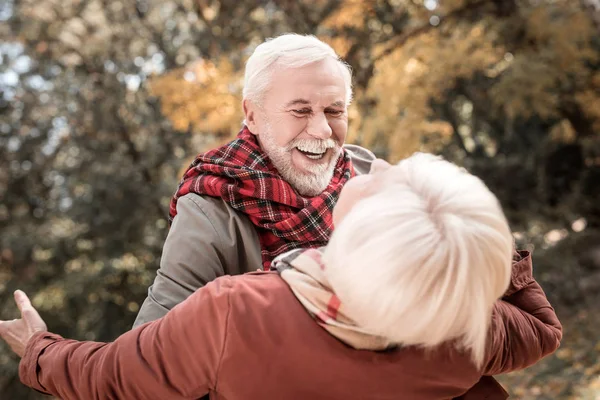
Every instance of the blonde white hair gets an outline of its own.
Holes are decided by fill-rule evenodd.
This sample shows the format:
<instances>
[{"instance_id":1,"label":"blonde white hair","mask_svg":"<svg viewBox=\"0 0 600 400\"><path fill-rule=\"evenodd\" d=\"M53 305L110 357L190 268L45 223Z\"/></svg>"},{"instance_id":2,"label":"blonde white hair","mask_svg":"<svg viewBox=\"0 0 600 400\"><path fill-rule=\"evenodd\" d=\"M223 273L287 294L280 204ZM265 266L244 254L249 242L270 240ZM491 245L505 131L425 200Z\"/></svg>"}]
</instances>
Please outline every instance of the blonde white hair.
<instances>
[{"instance_id":1,"label":"blonde white hair","mask_svg":"<svg viewBox=\"0 0 600 400\"><path fill-rule=\"evenodd\" d=\"M361 326L400 345L431 347L453 341L462 349L469 351L475 364L480 366L484 359L487 336L494 302L507 290L511 274L513 240L509 226L497 199L481 180L453 164L428 154L417 153L386 172L385 186L377 193L359 201L336 227L324 255L328 280L351 317Z\"/></svg>"},{"instance_id":2,"label":"blonde white hair","mask_svg":"<svg viewBox=\"0 0 600 400\"><path fill-rule=\"evenodd\" d=\"M285 34L274 38L268 39L257 47L246 62L243 93L243 98L260 104L265 93L269 88L272 74L275 68L298 68L327 59L333 59L339 63L341 73L346 85L346 106L350 104L352 97L351 68L341 60L332 47L311 35Z\"/></svg>"}]
</instances>

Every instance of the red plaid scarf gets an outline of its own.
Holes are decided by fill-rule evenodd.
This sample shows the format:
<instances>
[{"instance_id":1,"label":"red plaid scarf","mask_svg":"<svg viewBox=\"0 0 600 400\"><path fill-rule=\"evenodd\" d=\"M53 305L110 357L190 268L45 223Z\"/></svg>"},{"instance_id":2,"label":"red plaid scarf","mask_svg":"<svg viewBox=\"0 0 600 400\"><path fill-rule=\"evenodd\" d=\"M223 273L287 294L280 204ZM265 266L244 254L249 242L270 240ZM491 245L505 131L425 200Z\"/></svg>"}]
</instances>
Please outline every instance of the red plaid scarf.
<instances>
[{"instance_id":1,"label":"red plaid scarf","mask_svg":"<svg viewBox=\"0 0 600 400\"><path fill-rule=\"evenodd\" d=\"M261 149L255 136L245 126L232 142L214 150L198 155L184 175L177 191L171 200L169 222L171 223L177 212L176 207L178 198L190 193L222 198L233 208L247 215L256 228L260 240L263 268L269 271L272 260L278 255L296 248L315 248L325 245L329 239L332 229L332 211L343 186L355 173L348 155L344 150L337 163L332 180L328 186L320 195L309 198L299 195L288 182L283 180L267 156Z\"/></svg>"}]
</instances>

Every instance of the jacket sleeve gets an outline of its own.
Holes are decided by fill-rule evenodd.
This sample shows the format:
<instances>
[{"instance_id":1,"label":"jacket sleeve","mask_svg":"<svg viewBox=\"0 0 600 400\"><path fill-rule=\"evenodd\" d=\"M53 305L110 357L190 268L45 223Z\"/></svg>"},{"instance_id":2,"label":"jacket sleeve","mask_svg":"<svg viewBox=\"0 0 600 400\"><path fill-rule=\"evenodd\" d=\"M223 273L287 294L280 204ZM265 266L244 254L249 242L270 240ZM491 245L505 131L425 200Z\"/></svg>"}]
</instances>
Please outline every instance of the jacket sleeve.
<instances>
[{"instance_id":1,"label":"jacket sleeve","mask_svg":"<svg viewBox=\"0 0 600 400\"><path fill-rule=\"evenodd\" d=\"M53 395L64 400L99 399L113 398L124 399L171 399L169 400L200 398L215 388L220 361L225 341L229 309L230 277L223 277L209 284L169 312L164 318L151 322L124 334L111 343L85 342L64 339L57 335L46 332L37 333L29 342L19 368L20 379L23 383L41 392Z\"/></svg>"},{"instance_id":2,"label":"jacket sleeve","mask_svg":"<svg viewBox=\"0 0 600 400\"><path fill-rule=\"evenodd\" d=\"M518 253L518 258L514 264L509 288L504 297L495 304L492 316L486 363L483 370L483 375L493 375L522 369L532 365L558 349L562 336L562 327L553 308L548 301L543 290L533 277L531 255L527 252L523 251Z\"/></svg>"},{"instance_id":3,"label":"jacket sleeve","mask_svg":"<svg viewBox=\"0 0 600 400\"><path fill-rule=\"evenodd\" d=\"M148 288L148 295L137 316L133 326L135 328L146 322L155 320L165 315L168 311L191 295L194 291L220 276L224 275L225 261L221 251L223 247L220 236L207 214L199 203L191 196L184 196L177 201L177 214L173 221L164 245L159 269L153 284Z\"/></svg>"}]
</instances>

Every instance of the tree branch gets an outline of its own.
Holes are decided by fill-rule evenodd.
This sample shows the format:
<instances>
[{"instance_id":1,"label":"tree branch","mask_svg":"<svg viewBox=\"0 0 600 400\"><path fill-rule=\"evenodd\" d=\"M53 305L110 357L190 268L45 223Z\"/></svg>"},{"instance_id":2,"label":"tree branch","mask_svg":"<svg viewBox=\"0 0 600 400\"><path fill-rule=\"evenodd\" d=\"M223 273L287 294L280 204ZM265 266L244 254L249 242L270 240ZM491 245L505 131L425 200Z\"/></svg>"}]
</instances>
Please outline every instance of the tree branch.
<instances>
[{"instance_id":1,"label":"tree branch","mask_svg":"<svg viewBox=\"0 0 600 400\"><path fill-rule=\"evenodd\" d=\"M426 23L401 36L397 36L397 39L396 39L377 55L373 59L373 63L376 62L390 54L398 48L404 45L409 39L433 29L438 28L428 23ZM488 0L479 0L464 5L464 6L454 10L445 15L440 17L440 24L441 24L450 19L457 19L473 13L483 6L493 4Z\"/></svg>"}]
</instances>

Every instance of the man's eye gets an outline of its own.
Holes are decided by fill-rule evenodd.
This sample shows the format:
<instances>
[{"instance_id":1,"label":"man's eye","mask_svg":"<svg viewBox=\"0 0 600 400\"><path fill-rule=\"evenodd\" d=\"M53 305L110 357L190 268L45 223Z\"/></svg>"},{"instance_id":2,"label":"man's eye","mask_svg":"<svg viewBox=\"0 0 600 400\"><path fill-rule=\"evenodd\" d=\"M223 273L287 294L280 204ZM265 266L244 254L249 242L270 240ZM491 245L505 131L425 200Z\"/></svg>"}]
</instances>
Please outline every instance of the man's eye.
<instances>
[{"instance_id":1,"label":"man's eye","mask_svg":"<svg viewBox=\"0 0 600 400\"><path fill-rule=\"evenodd\" d=\"M301 109L297 110L292 110L293 112L297 114L304 115L310 114L311 110L309 109Z\"/></svg>"},{"instance_id":2,"label":"man's eye","mask_svg":"<svg viewBox=\"0 0 600 400\"><path fill-rule=\"evenodd\" d=\"M343 113L343 111L337 110L328 110L327 113L333 116L341 116Z\"/></svg>"}]
</instances>

